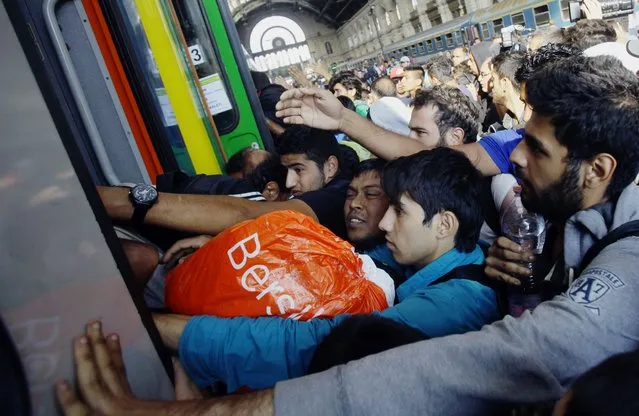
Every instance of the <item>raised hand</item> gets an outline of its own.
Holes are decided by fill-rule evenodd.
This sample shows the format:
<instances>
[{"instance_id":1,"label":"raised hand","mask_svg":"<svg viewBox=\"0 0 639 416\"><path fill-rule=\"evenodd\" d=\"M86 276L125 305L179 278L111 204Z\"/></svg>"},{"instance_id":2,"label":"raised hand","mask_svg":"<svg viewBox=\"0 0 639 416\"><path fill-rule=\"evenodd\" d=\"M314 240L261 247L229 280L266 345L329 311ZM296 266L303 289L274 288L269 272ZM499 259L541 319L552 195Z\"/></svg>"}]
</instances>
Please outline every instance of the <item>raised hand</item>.
<instances>
[{"instance_id":1,"label":"raised hand","mask_svg":"<svg viewBox=\"0 0 639 416\"><path fill-rule=\"evenodd\" d=\"M300 69L296 67L291 67L288 71L290 76L295 80L300 87L312 87L312 85L310 81L306 78L306 75L303 70Z\"/></svg>"},{"instance_id":2,"label":"raised hand","mask_svg":"<svg viewBox=\"0 0 639 416\"><path fill-rule=\"evenodd\" d=\"M285 123L292 124L301 124L319 129L332 131L341 130L340 126L343 118L343 112L345 109L339 100L332 95L329 91L316 88L303 88L286 91L281 97L276 107L277 111L276 116L283 119Z\"/></svg>"}]
</instances>

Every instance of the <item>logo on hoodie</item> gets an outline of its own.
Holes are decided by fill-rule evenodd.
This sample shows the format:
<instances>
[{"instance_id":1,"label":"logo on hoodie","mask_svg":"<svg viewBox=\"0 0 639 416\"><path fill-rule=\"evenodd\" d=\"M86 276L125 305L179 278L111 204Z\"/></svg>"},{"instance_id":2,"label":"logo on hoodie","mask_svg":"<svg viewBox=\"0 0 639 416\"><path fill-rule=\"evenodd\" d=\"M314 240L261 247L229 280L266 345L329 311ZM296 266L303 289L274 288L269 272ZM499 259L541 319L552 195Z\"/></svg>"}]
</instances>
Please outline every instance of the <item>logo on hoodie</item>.
<instances>
[{"instance_id":1,"label":"logo on hoodie","mask_svg":"<svg viewBox=\"0 0 639 416\"><path fill-rule=\"evenodd\" d=\"M578 279L574 282L572 287L569 291L569 295L572 300L580 304L589 304L598 300L599 299L610 290L610 286L602 280L592 276L586 276Z\"/></svg>"}]
</instances>

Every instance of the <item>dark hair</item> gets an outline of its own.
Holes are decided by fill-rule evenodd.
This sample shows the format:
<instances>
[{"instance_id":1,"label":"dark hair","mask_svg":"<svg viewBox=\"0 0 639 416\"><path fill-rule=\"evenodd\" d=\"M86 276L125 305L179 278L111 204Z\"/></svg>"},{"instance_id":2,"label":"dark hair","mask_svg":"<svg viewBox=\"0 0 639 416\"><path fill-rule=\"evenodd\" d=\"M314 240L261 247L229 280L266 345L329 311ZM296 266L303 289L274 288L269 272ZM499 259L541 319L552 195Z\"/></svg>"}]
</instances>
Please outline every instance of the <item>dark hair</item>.
<instances>
[{"instance_id":1,"label":"dark hair","mask_svg":"<svg viewBox=\"0 0 639 416\"><path fill-rule=\"evenodd\" d=\"M429 76L436 79L443 84L448 82L453 79L452 73L453 67L452 60L444 56L440 56L428 62L425 66Z\"/></svg>"},{"instance_id":2,"label":"dark hair","mask_svg":"<svg viewBox=\"0 0 639 416\"><path fill-rule=\"evenodd\" d=\"M406 157L402 157L388 163L383 172L383 187L393 205L398 205L401 195L406 194L424 209L424 224L429 223L435 214L447 211L454 213L459 223L459 228L455 237L455 247L461 252L470 252L475 249L483 221L482 209L480 199L483 178L464 154L450 148L441 147L425 151Z\"/></svg>"},{"instance_id":3,"label":"dark hair","mask_svg":"<svg viewBox=\"0 0 639 416\"><path fill-rule=\"evenodd\" d=\"M570 388L571 395L565 409L564 416L602 416L606 415L627 416L639 414L639 401L637 397L637 388L639 384L639 352L634 351L612 356L578 378Z\"/></svg>"},{"instance_id":4,"label":"dark hair","mask_svg":"<svg viewBox=\"0 0 639 416\"><path fill-rule=\"evenodd\" d=\"M225 165L225 170L228 176L235 173L243 173L245 169L248 157L253 148L249 146L242 149L236 153L231 156L228 160Z\"/></svg>"},{"instance_id":5,"label":"dark hair","mask_svg":"<svg viewBox=\"0 0 639 416\"><path fill-rule=\"evenodd\" d=\"M584 50L596 45L607 42L615 42L617 39L617 35L612 25L600 19L587 19L585 20L580 20L574 25L565 29L563 33L564 41L582 50Z\"/></svg>"},{"instance_id":6,"label":"dark hair","mask_svg":"<svg viewBox=\"0 0 639 416\"><path fill-rule=\"evenodd\" d=\"M364 89L362 81L351 71L343 71L334 75L331 79L329 83L328 88L331 92L334 92L334 88L336 84L340 83L347 89L355 89L356 91L355 99L360 99L363 88Z\"/></svg>"},{"instance_id":7,"label":"dark hair","mask_svg":"<svg viewBox=\"0 0 639 416\"><path fill-rule=\"evenodd\" d=\"M503 52L496 56L492 61L493 71L501 77L507 78L516 88L520 88L520 84L516 77L516 73L520 67L524 64L526 57L526 53L519 51L509 51L507 52Z\"/></svg>"},{"instance_id":8,"label":"dark hair","mask_svg":"<svg viewBox=\"0 0 639 416\"><path fill-rule=\"evenodd\" d=\"M639 167L639 78L626 69L617 58L603 56L591 58L581 56L575 56L547 64L531 76L526 85L527 99L536 114L550 117L554 127L556 139L568 149L568 158L578 161L588 160L601 153L608 153L615 158L617 165L607 190L607 196L614 200L619 196L625 187L636 178Z\"/></svg>"},{"instance_id":9,"label":"dark hair","mask_svg":"<svg viewBox=\"0 0 639 416\"><path fill-rule=\"evenodd\" d=\"M371 172L376 172L381 176L384 168L387 162L382 159L369 159L364 161L360 162L354 176L359 176L366 173Z\"/></svg>"},{"instance_id":10,"label":"dark hair","mask_svg":"<svg viewBox=\"0 0 639 416\"><path fill-rule=\"evenodd\" d=\"M345 96L339 96L337 98L345 108L352 111L356 111L356 108L354 103L349 97Z\"/></svg>"},{"instance_id":11,"label":"dark hair","mask_svg":"<svg viewBox=\"0 0 639 416\"><path fill-rule=\"evenodd\" d=\"M374 81L371 86L371 90L380 97L396 97L396 86L393 80L386 76L385 77L381 77Z\"/></svg>"},{"instance_id":12,"label":"dark hair","mask_svg":"<svg viewBox=\"0 0 639 416\"><path fill-rule=\"evenodd\" d=\"M259 92L265 87L271 83L268 76L265 72L251 71L250 72L251 76L255 87L257 92Z\"/></svg>"},{"instance_id":13,"label":"dark hair","mask_svg":"<svg viewBox=\"0 0 639 416\"><path fill-rule=\"evenodd\" d=\"M473 83L477 80L477 76L473 73L470 67L467 63L463 62L456 66L453 70L453 78L459 83L464 85Z\"/></svg>"},{"instance_id":14,"label":"dark hair","mask_svg":"<svg viewBox=\"0 0 639 416\"><path fill-rule=\"evenodd\" d=\"M544 65L550 62L554 62L561 59L582 54L582 50L568 44L558 44L550 43L539 48L538 50L527 53L525 58L522 64L516 72L514 77L519 84L528 80L532 74L540 69Z\"/></svg>"},{"instance_id":15,"label":"dark hair","mask_svg":"<svg viewBox=\"0 0 639 416\"><path fill-rule=\"evenodd\" d=\"M281 164L280 157L272 153L268 158L258 165L247 177L252 186L259 190L263 190L269 182L273 181L277 183L281 191L286 190L287 168Z\"/></svg>"},{"instance_id":16,"label":"dark hair","mask_svg":"<svg viewBox=\"0 0 639 416\"><path fill-rule=\"evenodd\" d=\"M480 109L477 103L474 102L457 88L441 86L430 89L422 90L417 93L412 104L416 110L430 104L437 107L436 123L442 136L451 128L458 127L464 129L464 143L475 143L479 128Z\"/></svg>"},{"instance_id":17,"label":"dark hair","mask_svg":"<svg viewBox=\"0 0 639 416\"><path fill-rule=\"evenodd\" d=\"M322 341L317 348L309 366L307 374L317 373L328 369L336 365L342 364L404 345L428 339L423 333L409 326L385 317L373 315L362 315L348 317L332 330Z\"/></svg>"},{"instance_id":18,"label":"dark hair","mask_svg":"<svg viewBox=\"0 0 639 416\"><path fill-rule=\"evenodd\" d=\"M272 121L285 128L288 127L281 118L276 117L276 105L278 102L280 97L286 90L283 86L275 84L269 84L260 90L259 101L265 116Z\"/></svg>"},{"instance_id":19,"label":"dark hair","mask_svg":"<svg viewBox=\"0 0 639 416\"><path fill-rule=\"evenodd\" d=\"M420 66L409 66L404 69L404 73L411 71L415 72L419 72L422 79L424 78L425 74L425 70Z\"/></svg>"},{"instance_id":20,"label":"dark hair","mask_svg":"<svg viewBox=\"0 0 639 416\"><path fill-rule=\"evenodd\" d=\"M341 164L341 151L340 146L331 132L312 128L300 125L295 125L287 129L279 138L277 145L277 153L282 156L289 154L304 154L308 159L313 161L322 170L325 162L327 162L330 156L335 156Z\"/></svg>"},{"instance_id":21,"label":"dark hair","mask_svg":"<svg viewBox=\"0 0 639 416\"><path fill-rule=\"evenodd\" d=\"M349 146L342 144L340 144L341 157L340 170L343 175L350 177L352 177L359 167L360 162L357 153L354 149Z\"/></svg>"}]
</instances>

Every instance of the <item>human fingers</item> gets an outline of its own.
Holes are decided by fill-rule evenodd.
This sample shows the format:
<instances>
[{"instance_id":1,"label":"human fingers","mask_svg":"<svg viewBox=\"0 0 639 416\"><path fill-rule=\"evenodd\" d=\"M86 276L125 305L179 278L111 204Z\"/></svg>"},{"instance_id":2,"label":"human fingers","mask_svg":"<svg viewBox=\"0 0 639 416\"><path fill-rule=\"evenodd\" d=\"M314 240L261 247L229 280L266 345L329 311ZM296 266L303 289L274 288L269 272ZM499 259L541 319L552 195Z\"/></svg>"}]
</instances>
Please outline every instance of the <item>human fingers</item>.
<instances>
[{"instance_id":1,"label":"human fingers","mask_svg":"<svg viewBox=\"0 0 639 416\"><path fill-rule=\"evenodd\" d=\"M505 260L491 256L486 257L486 265L498 271L506 274L515 278L523 278L527 277L531 275L531 271L529 268L525 267L519 263Z\"/></svg>"},{"instance_id":2,"label":"human fingers","mask_svg":"<svg viewBox=\"0 0 639 416\"><path fill-rule=\"evenodd\" d=\"M126 375L126 370L123 357L120 340L118 334L111 334L106 337L107 345L113 366L117 375L120 379L120 383L125 393L132 394L132 391Z\"/></svg>"},{"instance_id":3,"label":"human fingers","mask_svg":"<svg viewBox=\"0 0 639 416\"><path fill-rule=\"evenodd\" d=\"M74 352L76 380L80 393L88 405L92 408L99 408L104 401L107 400L105 389L100 378L98 369L88 337L83 335L77 338L74 343Z\"/></svg>"},{"instance_id":4,"label":"human fingers","mask_svg":"<svg viewBox=\"0 0 639 416\"><path fill-rule=\"evenodd\" d=\"M66 380L56 383L56 396L59 404L65 416L84 416L90 414L90 410L78 397L74 390Z\"/></svg>"},{"instance_id":5,"label":"human fingers","mask_svg":"<svg viewBox=\"0 0 639 416\"><path fill-rule=\"evenodd\" d=\"M102 380L102 384L107 388L109 393L117 397L121 397L125 395L126 389L122 384L122 380L111 358L112 354L110 350L107 346L106 340L102 332L102 324L98 321L87 323L87 333L97 368L99 378Z\"/></svg>"},{"instance_id":6,"label":"human fingers","mask_svg":"<svg viewBox=\"0 0 639 416\"><path fill-rule=\"evenodd\" d=\"M522 283L518 279L488 265L486 265L484 271L487 276L491 279L501 281L514 286L518 286Z\"/></svg>"},{"instance_id":7,"label":"human fingers","mask_svg":"<svg viewBox=\"0 0 639 416\"><path fill-rule=\"evenodd\" d=\"M517 262L531 262L535 261L535 257L533 253L526 251L518 244L505 237L499 237L492 246L488 250L488 254L502 259Z\"/></svg>"}]
</instances>

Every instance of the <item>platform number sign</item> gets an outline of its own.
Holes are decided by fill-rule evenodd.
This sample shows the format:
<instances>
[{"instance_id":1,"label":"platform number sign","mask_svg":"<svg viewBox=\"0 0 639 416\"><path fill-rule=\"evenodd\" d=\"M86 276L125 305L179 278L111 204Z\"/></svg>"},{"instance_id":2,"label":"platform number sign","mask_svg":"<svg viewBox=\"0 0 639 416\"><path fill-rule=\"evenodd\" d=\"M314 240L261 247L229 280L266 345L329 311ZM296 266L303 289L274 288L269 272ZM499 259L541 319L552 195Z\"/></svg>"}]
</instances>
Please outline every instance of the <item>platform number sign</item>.
<instances>
[{"instance_id":1,"label":"platform number sign","mask_svg":"<svg viewBox=\"0 0 639 416\"><path fill-rule=\"evenodd\" d=\"M195 44L188 47L189 53L194 66L197 66L202 64L206 62L206 59L203 53L203 51L200 45L199 44Z\"/></svg>"}]
</instances>

